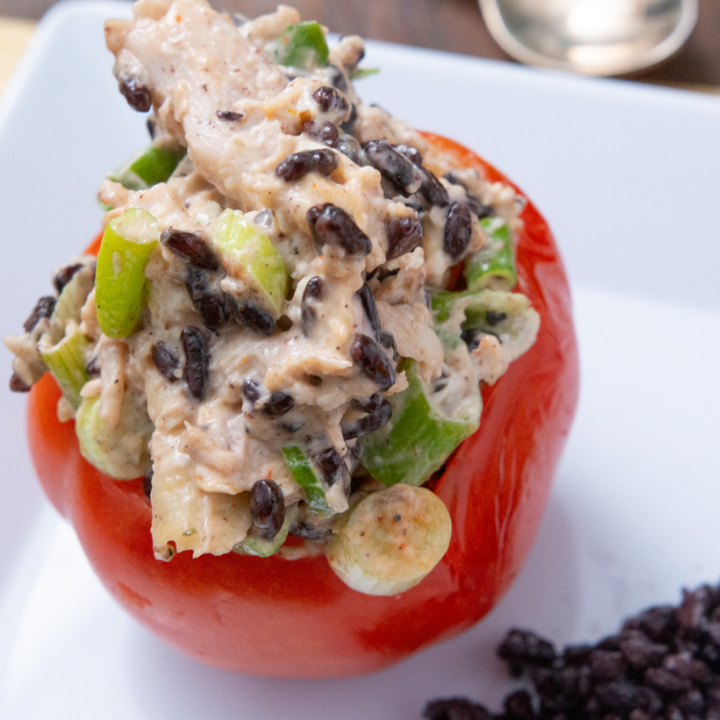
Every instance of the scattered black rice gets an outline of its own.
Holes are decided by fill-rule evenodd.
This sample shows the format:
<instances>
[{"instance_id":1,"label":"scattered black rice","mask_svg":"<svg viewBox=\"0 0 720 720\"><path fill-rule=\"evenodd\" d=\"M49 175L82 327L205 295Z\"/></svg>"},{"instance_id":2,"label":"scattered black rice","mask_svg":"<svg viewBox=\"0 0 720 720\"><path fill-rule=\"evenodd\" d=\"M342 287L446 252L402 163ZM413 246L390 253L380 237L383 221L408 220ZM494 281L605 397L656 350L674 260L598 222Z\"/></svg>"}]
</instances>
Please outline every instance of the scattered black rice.
<instances>
[{"instance_id":1,"label":"scattered black rice","mask_svg":"<svg viewBox=\"0 0 720 720\"><path fill-rule=\"evenodd\" d=\"M268 398L263 408L264 412L271 417L279 417L289 412L295 405L295 399L291 394L284 391L275 391Z\"/></svg>"},{"instance_id":2,"label":"scattered black rice","mask_svg":"<svg viewBox=\"0 0 720 720\"><path fill-rule=\"evenodd\" d=\"M160 341L152 346L151 351L151 357L158 371L170 382L174 382L178 379L174 372L179 367L180 361L170 349L166 343Z\"/></svg>"},{"instance_id":3,"label":"scattered black rice","mask_svg":"<svg viewBox=\"0 0 720 720\"><path fill-rule=\"evenodd\" d=\"M428 720L720 720L720 586L704 585L693 591L684 591L680 605L652 607L625 621L619 633L605 638L594 645L572 645L559 652L551 642L530 631L512 629L498 648L498 655L508 663L510 674L524 679L528 686L507 696L502 713L494 713L466 698L435 699L426 705L423 715Z\"/></svg>"},{"instance_id":4,"label":"scattered black rice","mask_svg":"<svg viewBox=\"0 0 720 720\"><path fill-rule=\"evenodd\" d=\"M219 259L206 240L199 235L195 233L169 228L162 231L160 240L163 244L184 260L200 268L211 270L217 270L220 266Z\"/></svg>"},{"instance_id":5,"label":"scattered black rice","mask_svg":"<svg viewBox=\"0 0 720 720\"><path fill-rule=\"evenodd\" d=\"M341 247L349 257L363 257L371 252L372 244L369 238L355 223L348 213L341 208L332 204L326 203L311 207L306 214L308 225L317 244L322 245L326 244Z\"/></svg>"},{"instance_id":6,"label":"scattered black rice","mask_svg":"<svg viewBox=\"0 0 720 720\"><path fill-rule=\"evenodd\" d=\"M342 424L343 439L348 440L363 436L380 429L386 425L392 414L392 408L390 404L387 400L383 400L377 410L358 419Z\"/></svg>"},{"instance_id":7,"label":"scattered black rice","mask_svg":"<svg viewBox=\"0 0 720 720\"><path fill-rule=\"evenodd\" d=\"M340 116L344 116L348 111L349 107L347 99L335 88L330 86L322 86L313 93L313 99L316 101L322 112L333 112Z\"/></svg>"},{"instance_id":8,"label":"scattered black rice","mask_svg":"<svg viewBox=\"0 0 720 720\"><path fill-rule=\"evenodd\" d=\"M386 257L387 260L392 260L414 250L417 246L421 244L423 237L423 229L420 220L415 216L407 216L401 218L393 217L386 224L386 232L388 243Z\"/></svg>"},{"instance_id":9,"label":"scattered black rice","mask_svg":"<svg viewBox=\"0 0 720 720\"><path fill-rule=\"evenodd\" d=\"M464 203L452 203L448 209L443 240L443 249L446 254L454 259L458 259L465 251L468 247L472 232L472 212L469 206Z\"/></svg>"},{"instance_id":10,"label":"scattered black rice","mask_svg":"<svg viewBox=\"0 0 720 720\"><path fill-rule=\"evenodd\" d=\"M287 182L295 182L311 172L317 172L326 177L330 175L336 169L338 162L338 155L331 149L320 148L301 152L289 155L277 165L275 172L276 175Z\"/></svg>"},{"instance_id":11,"label":"scattered black rice","mask_svg":"<svg viewBox=\"0 0 720 720\"><path fill-rule=\"evenodd\" d=\"M190 265L186 277L186 286L194 307L206 327L213 332L217 332L227 324L229 317L226 297L224 293L214 291L211 286L206 271L194 265Z\"/></svg>"},{"instance_id":12,"label":"scattered black rice","mask_svg":"<svg viewBox=\"0 0 720 720\"><path fill-rule=\"evenodd\" d=\"M9 385L9 389L13 392L28 392L31 390L31 386L24 382L20 376L15 373L13 373L10 378Z\"/></svg>"},{"instance_id":13,"label":"scattered black rice","mask_svg":"<svg viewBox=\"0 0 720 720\"><path fill-rule=\"evenodd\" d=\"M386 390L395 383L396 375L395 368L380 345L374 340L366 335L358 333L352 339L349 346L349 355L364 375L375 382L381 390Z\"/></svg>"},{"instance_id":14,"label":"scattered black rice","mask_svg":"<svg viewBox=\"0 0 720 720\"><path fill-rule=\"evenodd\" d=\"M334 147L339 139L339 131L336 125L330 122L326 122L320 125L312 121L307 121L303 127L303 131L311 137L321 143L330 147Z\"/></svg>"},{"instance_id":15,"label":"scattered black rice","mask_svg":"<svg viewBox=\"0 0 720 720\"><path fill-rule=\"evenodd\" d=\"M315 302L322 298L323 290L323 282L321 276L314 276L308 282L303 292L301 303L301 328L304 334L308 336L317 318L316 310L312 307Z\"/></svg>"},{"instance_id":16,"label":"scattered black rice","mask_svg":"<svg viewBox=\"0 0 720 720\"><path fill-rule=\"evenodd\" d=\"M260 386L259 382L251 378L245 378L243 382L242 391L242 395L253 404L259 400L261 395Z\"/></svg>"},{"instance_id":17,"label":"scattered black rice","mask_svg":"<svg viewBox=\"0 0 720 720\"><path fill-rule=\"evenodd\" d=\"M404 155L396 150L385 140L371 140L361 145L370 163L393 188L397 192L407 197L411 195L421 187L423 177L418 168Z\"/></svg>"},{"instance_id":18,"label":"scattered black rice","mask_svg":"<svg viewBox=\"0 0 720 720\"><path fill-rule=\"evenodd\" d=\"M53 283L58 294L62 292L63 288L67 285L77 272L83 267L83 263L73 263L60 269L53 279Z\"/></svg>"},{"instance_id":19,"label":"scattered black rice","mask_svg":"<svg viewBox=\"0 0 720 720\"><path fill-rule=\"evenodd\" d=\"M233 111L222 111L218 110L216 113L217 118L223 121L230 122L237 122L243 119L244 115L241 113Z\"/></svg>"},{"instance_id":20,"label":"scattered black rice","mask_svg":"<svg viewBox=\"0 0 720 720\"><path fill-rule=\"evenodd\" d=\"M150 89L147 86L141 85L136 77L131 77L127 78L119 78L118 82L120 91L132 108L139 112L145 112L149 111L152 105L152 101Z\"/></svg>"},{"instance_id":21,"label":"scattered black rice","mask_svg":"<svg viewBox=\"0 0 720 720\"><path fill-rule=\"evenodd\" d=\"M364 312L374 333L376 338L381 331L381 326L374 295L368 284L364 283L360 289L355 294L360 301Z\"/></svg>"},{"instance_id":22,"label":"scattered black rice","mask_svg":"<svg viewBox=\"0 0 720 720\"><path fill-rule=\"evenodd\" d=\"M279 486L273 480L259 480L252 485L250 496L250 506L253 523L263 536L269 539L275 537L281 528L285 518L285 506L283 493Z\"/></svg>"},{"instance_id":23,"label":"scattered black rice","mask_svg":"<svg viewBox=\"0 0 720 720\"><path fill-rule=\"evenodd\" d=\"M270 336L274 334L276 327L276 323L273 317L269 312L254 304L246 301L237 301L226 296L226 299L230 305L231 312L235 320L242 326L261 336Z\"/></svg>"},{"instance_id":24,"label":"scattered black rice","mask_svg":"<svg viewBox=\"0 0 720 720\"><path fill-rule=\"evenodd\" d=\"M333 446L320 452L313 456L313 462L321 474L323 479L328 487L340 480L349 487L349 474L346 466L338 451Z\"/></svg>"},{"instance_id":25,"label":"scattered black rice","mask_svg":"<svg viewBox=\"0 0 720 720\"><path fill-rule=\"evenodd\" d=\"M40 321L45 318L50 318L55 307L56 299L51 296L42 296L37 302L30 315L23 324L24 331L30 333Z\"/></svg>"},{"instance_id":26,"label":"scattered black rice","mask_svg":"<svg viewBox=\"0 0 720 720\"><path fill-rule=\"evenodd\" d=\"M209 367L210 359L209 344L203 332L196 327L188 326L181 331L181 343L185 357L185 363L183 377L187 384L190 395L201 402L206 398L209 379Z\"/></svg>"}]
</instances>

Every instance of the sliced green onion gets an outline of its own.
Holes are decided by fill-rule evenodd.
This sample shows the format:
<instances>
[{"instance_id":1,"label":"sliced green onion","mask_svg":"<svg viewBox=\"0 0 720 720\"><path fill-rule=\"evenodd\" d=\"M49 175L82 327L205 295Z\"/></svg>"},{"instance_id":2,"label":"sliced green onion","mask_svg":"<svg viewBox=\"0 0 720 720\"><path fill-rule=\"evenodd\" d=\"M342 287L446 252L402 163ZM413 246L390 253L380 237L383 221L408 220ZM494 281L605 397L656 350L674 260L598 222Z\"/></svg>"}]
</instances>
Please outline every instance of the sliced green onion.
<instances>
[{"instance_id":1,"label":"sliced green onion","mask_svg":"<svg viewBox=\"0 0 720 720\"><path fill-rule=\"evenodd\" d=\"M95 281L97 316L99 325L104 334L112 338L125 338L134 331L140 315L146 279L144 269L151 252L159 240L159 229L156 219L144 209L131 208L108 224L104 232L98 256Z\"/></svg>"},{"instance_id":2,"label":"sliced green onion","mask_svg":"<svg viewBox=\"0 0 720 720\"><path fill-rule=\"evenodd\" d=\"M354 81L378 74L380 72L380 68L354 68L349 74L350 80Z\"/></svg>"},{"instance_id":3,"label":"sliced green onion","mask_svg":"<svg viewBox=\"0 0 720 720\"><path fill-rule=\"evenodd\" d=\"M284 310L289 274L285 261L269 239L239 211L226 209L212 225L211 239L220 256L229 276L240 281L244 286L243 291L255 296L259 303L277 319Z\"/></svg>"},{"instance_id":4,"label":"sliced green onion","mask_svg":"<svg viewBox=\"0 0 720 720\"><path fill-rule=\"evenodd\" d=\"M77 271L63 288L53 310L51 321L54 332L64 331L67 322L73 320L79 323L82 308L86 301L89 294L92 290L94 281L94 274L89 266L85 266Z\"/></svg>"},{"instance_id":5,"label":"sliced green onion","mask_svg":"<svg viewBox=\"0 0 720 720\"><path fill-rule=\"evenodd\" d=\"M120 422L118 426L111 428L107 426L100 416L100 399L96 397L84 398L78 408L75 420L75 427L81 453L97 469L115 479L126 480L144 476L150 469L151 463L148 445L153 429L153 425L146 412L136 407L126 393L124 397Z\"/></svg>"},{"instance_id":6,"label":"sliced green onion","mask_svg":"<svg viewBox=\"0 0 720 720\"><path fill-rule=\"evenodd\" d=\"M269 539L253 535L252 529L241 545L242 550L249 554L261 557L269 557L278 551L285 541L295 517L297 509L297 505L287 509L282 527L279 531L273 538Z\"/></svg>"},{"instance_id":7,"label":"sliced green onion","mask_svg":"<svg viewBox=\"0 0 720 720\"><path fill-rule=\"evenodd\" d=\"M288 468L294 480L303 490L310 508L316 513L329 515L333 511L327 502L324 485L316 474L309 460L301 448L297 446L286 446L282 448L282 453Z\"/></svg>"},{"instance_id":8,"label":"sliced green onion","mask_svg":"<svg viewBox=\"0 0 720 720\"><path fill-rule=\"evenodd\" d=\"M140 190L168 180L185 154L185 148L178 148L162 145L151 145L145 150L135 155L128 161L109 174L109 179L119 183L129 190Z\"/></svg>"},{"instance_id":9,"label":"sliced green onion","mask_svg":"<svg viewBox=\"0 0 720 720\"><path fill-rule=\"evenodd\" d=\"M327 65L329 56L329 50L322 27L315 21L305 21L288 27L270 49L271 58L280 65L308 70L314 67Z\"/></svg>"},{"instance_id":10,"label":"sliced green onion","mask_svg":"<svg viewBox=\"0 0 720 720\"><path fill-rule=\"evenodd\" d=\"M389 486L399 483L417 486L426 481L434 471L438 469L457 446L478 428L481 408L481 398L479 392L466 398L456 407L456 416L450 417L433 402L432 395L417 371L415 361L405 358L397 369L405 371L409 385L407 389L388 398L392 408L392 417L384 427L359 439L360 455L361 462L374 478Z\"/></svg>"},{"instance_id":11,"label":"sliced green onion","mask_svg":"<svg viewBox=\"0 0 720 720\"><path fill-rule=\"evenodd\" d=\"M436 566L448 549L452 530L451 518L443 502L432 492L424 488L398 484L392 487L368 495L351 510L346 521L330 540L326 550L326 556L333 571L351 588L364 594L387 596L403 592L417 584Z\"/></svg>"},{"instance_id":12,"label":"sliced green onion","mask_svg":"<svg viewBox=\"0 0 720 720\"><path fill-rule=\"evenodd\" d=\"M517 276L513 243L511 230L507 222L498 217L480 219L481 226L487 235L487 240L484 246L465 260L464 271L468 289L472 291L477 291L488 289L510 291L517 283Z\"/></svg>"},{"instance_id":13,"label":"sliced green onion","mask_svg":"<svg viewBox=\"0 0 720 720\"><path fill-rule=\"evenodd\" d=\"M41 337L38 346L43 361L55 379L66 399L77 409L81 403L80 391L89 379L89 375L86 369L86 353L91 343L75 324L73 330L66 335L57 343L51 344L50 333L46 333Z\"/></svg>"},{"instance_id":14,"label":"sliced green onion","mask_svg":"<svg viewBox=\"0 0 720 720\"><path fill-rule=\"evenodd\" d=\"M478 292L468 291L459 292L445 291L437 291L431 295L431 307L435 314L435 322L445 331L457 334L474 330L496 336L508 352L510 361L516 359L529 349L534 342L539 328L540 320L538 313L531 307L529 299L521 293L491 290L483 290Z\"/></svg>"}]
</instances>

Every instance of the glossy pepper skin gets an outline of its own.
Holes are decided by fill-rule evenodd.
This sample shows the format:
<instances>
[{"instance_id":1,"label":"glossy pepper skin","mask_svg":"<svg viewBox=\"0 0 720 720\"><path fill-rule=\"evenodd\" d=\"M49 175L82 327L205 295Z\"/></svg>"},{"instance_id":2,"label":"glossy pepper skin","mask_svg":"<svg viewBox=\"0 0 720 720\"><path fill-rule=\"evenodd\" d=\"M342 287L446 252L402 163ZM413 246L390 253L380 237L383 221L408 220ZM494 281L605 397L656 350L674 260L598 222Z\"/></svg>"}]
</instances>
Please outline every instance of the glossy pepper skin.
<instances>
[{"instance_id":1,"label":"glossy pepper skin","mask_svg":"<svg viewBox=\"0 0 720 720\"><path fill-rule=\"evenodd\" d=\"M151 510L140 481L115 481L101 474L80 456L72 422L61 424L56 418L57 386L48 374L34 387L29 400L29 439L36 468L49 499L74 526L91 564L115 599L147 628L179 650L203 662L231 670L258 675L319 678L358 675L382 669L435 642L452 637L473 625L496 604L518 573L536 535L550 489L552 477L575 411L578 386L578 359L566 276L549 228L531 203L524 209L517 253L520 291L526 294L542 317L537 343L493 386L483 388L484 408L479 431L460 445L440 474L434 489L450 510L454 528L450 548L441 563L417 586L398 597L372 597L352 591L335 576L322 555L293 560L233 555L192 557L183 552L167 563L154 559L150 534ZM490 180L508 180L470 151L444 138L427 134L428 141L455 158L459 167L476 167Z\"/></svg>"}]
</instances>

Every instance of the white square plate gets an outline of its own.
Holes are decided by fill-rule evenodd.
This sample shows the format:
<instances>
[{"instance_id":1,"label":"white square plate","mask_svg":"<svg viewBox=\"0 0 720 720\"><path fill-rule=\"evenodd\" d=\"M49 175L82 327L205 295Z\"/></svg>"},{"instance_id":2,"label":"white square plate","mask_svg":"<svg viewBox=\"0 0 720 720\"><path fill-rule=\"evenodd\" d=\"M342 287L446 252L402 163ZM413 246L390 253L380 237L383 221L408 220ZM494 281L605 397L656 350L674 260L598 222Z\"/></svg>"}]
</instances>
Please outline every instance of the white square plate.
<instances>
[{"instance_id":1,"label":"white square plate","mask_svg":"<svg viewBox=\"0 0 720 720\"><path fill-rule=\"evenodd\" d=\"M573 282L583 375L580 409L536 546L520 577L497 609L474 630L370 677L331 681L287 681L238 676L199 665L164 647L117 608L91 572L71 532L41 496L25 447L25 398L2 391L0 450L6 466L0 481L0 524L5 546L0 558L0 717L9 720L156 720L182 717L316 720L321 717L418 719L428 698L464 694L497 708L509 685L493 649L510 626L533 627L560 643L594 640L617 629L623 616L655 603L678 601L681 588L719 579L720 438L720 297L717 210L720 193L720 101L716 98L622 82L584 79L410 48L369 43L365 65L382 69L358 88L367 102L377 102L421 128L441 132L473 147L519 183L548 217L562 247ZM0 333L17 332L37 297L50 289L50 270L81 249L98 228L101 216L93 197L103 174L147 142L143 118L130 111L116 89L101 29L104 17L128 14L129 5L117 2L69 2L48 14L0 104L0 236L2 240ZM3 349L0 363L9 377L9 353Z\"/></svg>"}]
</instances>

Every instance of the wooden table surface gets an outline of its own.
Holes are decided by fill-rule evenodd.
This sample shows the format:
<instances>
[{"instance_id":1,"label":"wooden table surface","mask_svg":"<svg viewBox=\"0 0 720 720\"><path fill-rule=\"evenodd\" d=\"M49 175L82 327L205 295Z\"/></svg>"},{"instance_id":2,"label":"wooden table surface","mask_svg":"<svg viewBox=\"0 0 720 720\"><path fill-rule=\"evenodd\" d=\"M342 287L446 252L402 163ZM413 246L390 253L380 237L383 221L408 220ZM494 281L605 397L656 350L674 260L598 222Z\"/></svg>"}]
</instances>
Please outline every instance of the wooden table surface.
<instances>
[{"instance_id":1,"label":"wooden table surface","mask_svg":"<svg viewBox=\"0 0 720 720\"><path fill-rule=\"evenodd\" d=\"M365 37L495 59L509 59L491 38L483 22L476 0L284 0L288 4L298 7L305 19L316 19L338 33L356 33ZM700 12L698 24L684 48L673 58L661 66L634 76L633 80L693 86L712 86L720 89L720 0L699 0ZM0 0L0 16L38 20L54 0ZM239 11L251 17L269 11L283 0L212 0L214 7L225 10ZM0 37L0 53L8 51L6 22ZM15 23L22 34L27 26Z\"/></svg>"}]
</instances>

